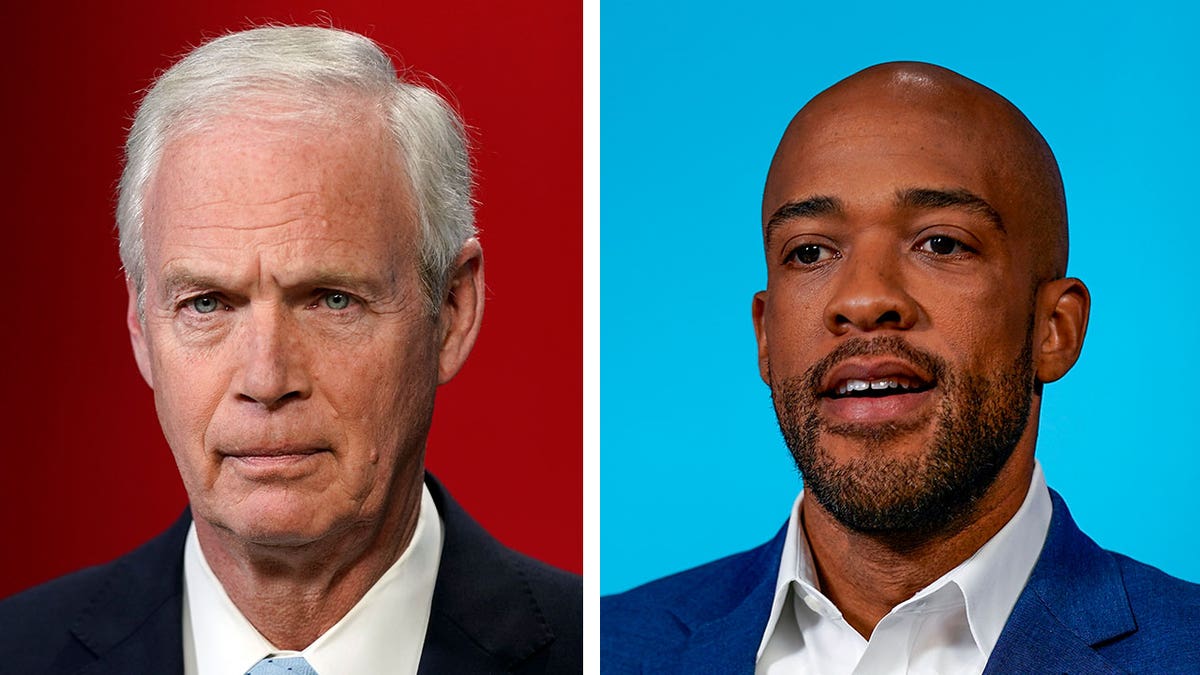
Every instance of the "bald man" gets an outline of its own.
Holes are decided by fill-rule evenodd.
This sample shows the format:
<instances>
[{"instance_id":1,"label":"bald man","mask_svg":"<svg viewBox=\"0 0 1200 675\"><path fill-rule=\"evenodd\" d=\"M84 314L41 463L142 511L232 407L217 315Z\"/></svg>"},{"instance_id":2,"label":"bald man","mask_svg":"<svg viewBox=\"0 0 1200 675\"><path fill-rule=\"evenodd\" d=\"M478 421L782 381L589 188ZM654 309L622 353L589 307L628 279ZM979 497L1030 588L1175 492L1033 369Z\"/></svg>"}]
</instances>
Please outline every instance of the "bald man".
<instances>
[{"instance_id":1,"label":"bald man","mask_svg":"<svg viewBox=\"0 0 1200 675\"><path fill-rule=\"evenodd\" d=\"M1080 355L1091 302L1084 282L1066 276L1068 244L1065 199L1057 163L1045 140L1020 111L998 94L949 70L928 64L894 63L867 68L819 94L796 115L784 134L768 173L761 212L768 287L754 296L752 308L761 376L771 390L781 431L805 483L785 526L764 546L602 600L602 671L606 673L821 673L1200 672L1200 587L1099 547L1076 527L1061 497L1049 490L1034 455L1043 387L1065 375Z\"/></svg>"}]
</instances>

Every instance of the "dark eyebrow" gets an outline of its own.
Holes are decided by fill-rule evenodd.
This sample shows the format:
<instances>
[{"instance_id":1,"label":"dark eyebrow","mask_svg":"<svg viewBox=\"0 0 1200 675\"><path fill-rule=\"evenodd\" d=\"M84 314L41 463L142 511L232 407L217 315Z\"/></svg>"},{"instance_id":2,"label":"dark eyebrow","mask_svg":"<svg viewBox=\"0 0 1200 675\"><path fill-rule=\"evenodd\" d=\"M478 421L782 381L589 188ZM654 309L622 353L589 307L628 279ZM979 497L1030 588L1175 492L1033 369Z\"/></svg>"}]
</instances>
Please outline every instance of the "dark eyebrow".
<instances>
[{"instance_id":1,"label":"dark eyebrow","mask_svg":"<svg viewBox=\"0 0 1200 675\"><path fill-rule=\"evenodd\" d=\"M765 228L768 234L775 228L787 221L796 219L813 218L831 215L839 215L845 212L843 204L838 198L829 196L817 195L798 201L787 202L774 211L766 222Z\"/></svg>"},{"instance_id":2,"label":"dark eyebrow","mask_svg":"<svg viewBox=\"0 0 1200 675\"><path fill-rule=\"evenodd\" d=\"M906 188L896 192L896 206L919 209L932 209L955 208L982 215L988 220L1002 233L1006 233L1006 229L1000 215L986 200L965 189L950 189Z\"/></svg>"}]
</instances>

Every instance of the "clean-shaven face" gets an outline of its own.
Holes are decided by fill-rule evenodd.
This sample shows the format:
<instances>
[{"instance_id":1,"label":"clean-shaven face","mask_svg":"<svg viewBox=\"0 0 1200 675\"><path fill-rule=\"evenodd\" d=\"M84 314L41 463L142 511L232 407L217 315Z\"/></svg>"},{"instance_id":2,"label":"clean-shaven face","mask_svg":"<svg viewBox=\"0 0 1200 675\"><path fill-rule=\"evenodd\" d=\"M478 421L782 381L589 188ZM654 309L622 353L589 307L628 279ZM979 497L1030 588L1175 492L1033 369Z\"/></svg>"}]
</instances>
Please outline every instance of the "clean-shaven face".
<instances>
[{"instance_id":1,"label":"clean-shaven face","mask_svg":"<svg viewBox=\"0 0 1200 675\"><path fill-rule=\"evenodd\" d=\"M418 237L414 208L400 160L382 120L347 115L273 121L232 116L168 142L146 197L143 373L153 388L159 420L174 454L196 517L247 541L262 544L300 545L360 523L377 520L411 480L418 480L438 377L437 322L426 312L418 271Z\"/></svg>"}]
</instances>

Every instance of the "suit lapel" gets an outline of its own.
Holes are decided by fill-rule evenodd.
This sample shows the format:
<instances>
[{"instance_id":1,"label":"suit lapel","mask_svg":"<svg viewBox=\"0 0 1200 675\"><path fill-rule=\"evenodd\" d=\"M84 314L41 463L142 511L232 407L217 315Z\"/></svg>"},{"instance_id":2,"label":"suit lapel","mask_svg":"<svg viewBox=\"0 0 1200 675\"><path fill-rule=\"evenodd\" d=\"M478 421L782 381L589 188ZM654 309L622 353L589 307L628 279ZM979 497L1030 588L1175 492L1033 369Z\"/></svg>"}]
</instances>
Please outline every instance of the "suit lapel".
<instances>
[{"instance_id":1,"label":"suit lapel","mask_svg":"<svg viewBox=\"0 0 1200 675\"><path fill-rule=\"evenodd\" d=\"M987 664L986 673L1055 672L1123 673L1096 652L1094 646L1136 631L1120 571L1114 558L1079 530L1060 496L1052 490L1053 515L1044 548ZM740 559L736 565L716 568L707 583L696 584L689 595L667 604L679 607L675 617L692 632L681 652L655 655L643 665L646 673L693 673L700 674L753 673L757 649L769 617L785 533L782 529L772 541Z\"/></svg>"},{"instance_id":2,"label":"suit lapel","mask_svg":"<svg viewBox=\"0 0 1200 675\"><path fill-rule=\"evenodd\" d=\"M115 564L104 583L77 617L71 628L73 634L96 658L78 671L82 675L144 672L165 673L182 673L182 573L184 541L191 522L190 512L186 511L170 529Z\"/></svg>"},{"instance_id":3,"label":"suit lapel","mask_svg":"<svg viewBox=\"0 0 1200 675\"><path fill-rule=\"evenodd\" d=\"M750 674L754 673L757 650L762 638L770 612L775 580L772 576L768 583L760 584L733 613L698 627L695 633L689 638L685 652L672 668L667 668L665 663L650 668L646 672L670 672L721 675L740 673Z\"/></svg>"},{"instance_id":4,"label":"suit lapel","mask_svg":"<svg viewBox=\"0 0 1200 675\"><path fill-rule=\"evenodd\" d=\"M1087 642L1075 634L1065 625L1033 594L1025 593L1015 608L987 664L985 675L1008 673L1032 672L1093 673L1098 675L1125 672L1109 663L1096 653Z\"/></svg>"},{"instance_id":5,"label":"suit lapel","mask_svg":"<svg viewBox=\"0 0 1200 675\"><path fill-rule=\"evenodd\" d=\"M787 525L785 524L771 541L736 558L736 563L716 569L707 583L697 584L687 596L678 598L676 616L692 633L679 654L661 654L651 659L644 669L646 673L683 673L705 675L753 674L757 651L770 616Z\"/></svg>"},{"instance_id":6,"label":"suit lapel","mask_svg":"<svg viewBox=\"0 0 1200 675\"><path fill-rule=\"evenodd\" d=\"M465 672L508 672L554 639L554 634L543 618L530 586L523 576L521 561L489 535L452 499L432 476L427 473L426 483L437 506L444 526L443 548L433 598L431 614L418 672L422 674Z\"/></svg>"},{"instance_id":7,"label":"suit lapel","mask_svg":"<svg viewBox=\"0 0 1200 675\"><path fill-rule=\"evenodd\" d=\"M523 578L522 561L486 533L445 491L435 479L427 474L427 484L440 513L445 533L430 619L418 673L508 672L555 639L554 633L544 620L529 583ZM78 675L145 673L182 673L182 589L184 541L192 519L187 511L168 531L115 564L104 584L72 624L72 633L95 658L77 671Z\"/></svg>"},{"instance_id":8,"label":"suit lapel","mask_svg":"<svg viewBox=\"0 0 1200 675\"><path fill-rule=\"evenodd\" d=\"M1106 661L1092 648L1099 644L1134 632L1136 627L1120 571L1114 558L1079 530L1060 496L1052 490L1053 514L1045 545L1026 585L994 649L985 673L1027 672L1052 670L1059 672L1118 673L1123 671Z\"/></svg>"}]
</instances>

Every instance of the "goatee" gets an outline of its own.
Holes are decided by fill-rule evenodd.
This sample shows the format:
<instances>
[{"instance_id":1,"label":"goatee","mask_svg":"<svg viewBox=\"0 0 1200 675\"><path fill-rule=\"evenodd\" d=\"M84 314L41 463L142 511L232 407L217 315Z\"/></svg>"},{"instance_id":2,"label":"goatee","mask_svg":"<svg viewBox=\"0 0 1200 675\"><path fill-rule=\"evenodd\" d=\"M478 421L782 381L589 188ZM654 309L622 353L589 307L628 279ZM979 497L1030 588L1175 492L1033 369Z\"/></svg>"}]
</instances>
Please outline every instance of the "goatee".
<instances>
[{"instance_id":1,"label":"goatee","mask_svg":"<svg viewBox=\"0 0 1200 675\"><path fill-rule=\"evenodd\" d=\"M1032 334L1029 330L1023 351L1006 370L981 375L957 372L936 355L915 348L899 336L849 339L801 375L772 383L772 396L781 431L803 478L806 493L845 526L859 532L891 535L900 539L921 538L948 528L970 510L996 479L1026 429L1033 393ZM940 405L927 416L899 424L830 424L820 415L819 394L826 373L846 359L861 356L895 356L929 373L941 393ZM899 457L889 448L897 439L927 427L932 421L935 429L928 448L914 456ZM848 461L836 461L820 443L823 435L855 439L864 447L858 457Z\"/></svg>"}]
</instances>

